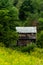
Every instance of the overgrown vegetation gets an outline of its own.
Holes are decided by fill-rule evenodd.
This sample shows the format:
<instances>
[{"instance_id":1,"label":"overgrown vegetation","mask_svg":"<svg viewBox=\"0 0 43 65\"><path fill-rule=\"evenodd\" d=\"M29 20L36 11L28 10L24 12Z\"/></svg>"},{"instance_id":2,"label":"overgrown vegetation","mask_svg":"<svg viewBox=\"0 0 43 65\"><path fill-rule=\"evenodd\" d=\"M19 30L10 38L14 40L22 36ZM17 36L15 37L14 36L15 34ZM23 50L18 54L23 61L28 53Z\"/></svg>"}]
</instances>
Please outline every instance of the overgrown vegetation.
<instances>
[{"instance_id":1,"label":"overgrown vegetation","mask_svg":"<svg viewBox=\"0 0 43 65\"><path fill-rule=\"evenodd\" d=\"M3 42L6 46L12 46L12 44L16 44L16 41L18 39L18 35L15 28L16 26L31 26L32 25L32 21L38 21L38 25L37 25L38 33L39 35L37 37L41 37L43 34L41 35L41 31L43 31L43 1L42 0L36 0L36 1L35 0L12 0L12 1L11 0L0 0L0 42ZM42 44L43 45L42 41L43 42L43 40L42 39L43 37L41 39L39 38L39 39L37 39L38 40L38 45L41 45ZM40 39L40 43L39 43L39 39ZM19 7L19 5L21 6ZM42 47L42 46L39 46ZM43 33L43 32L42 32Z\"/></svg>"},{"instance_id":2,"label":"overgrown vegetation","mask_svg":"<svg viewBox=\"0 0 43 65\"><path fill-rule=\"evenodd\" d=\"M0 41L6 44L6 46L9 46L9 44L11 44L11 43L13 44L13 43L16 43L15 41L17 40L18 35L17 35L15 27L17 24L15 24L16 21L14 20L17 19L17 12L15 8L12 9L10 10L4 9L4 10L2 9L2 10L0 10L0 28L1 30L0 30ZM14 12L15 14L13 14ZM14 10L13 9L14 9ZM15 10L15 11L14 10ZM13 11L13 12L12 12Z\"/></svg>"},{"instance_id":3,"label":"overgrown vegetation","mask_svg":"<svg viewBox=\"0 0 43 65\"><path fill-rule=\"evenodd\" d=\"M37 48L36 44L34 43L30 43L32 44L28 44L28 45L23 47L21 51L24 52L29 52L29 54L32 50L33 52L35 48Z\"/></svg>"},{"instance_id":4,"label":"overgrown vegetation","mask_svg":"<svg viewBox=\"0 0 43 65\"><path fill-rule=\"evenodd\" d=\"M31 54L27 53L23 53L19 51L11 49L11 48L0 47L0 65L43 65L43 49L36 48L35 51L30 53Z\"/></svg>"},{"instance_id":5,"label":"overgrown vegetation","mask_svg":"<svg viewBox=\"0 0 43 65\"><path fill-rule=\"evenodd\" d=\"M43 0L0 0L0 65L43 65ZM32 44L34 43L32 43L27 45L28 46L23 46L19 47L19 45L17 48L16 43L16 42L18 38L18 33L16 31L15 27L18 26L27 26L25 27L29 26L27 27L32 26L34 25L32 25L33 21L34 21L38 22L37 27L37 31L38 29L37 34L37 43Z\"/></svg>"},{"instance_id":6,"label":"overgrown vegetation","mask_svg":"<svg viewBox=\"0 0 43 65\"><path fill-rule=\"evenodd\" d=\"M39 35L38 33L38 37L37 42L38 47L43 48L43 31L41 31Z\"/></svg>"}]
</instances>

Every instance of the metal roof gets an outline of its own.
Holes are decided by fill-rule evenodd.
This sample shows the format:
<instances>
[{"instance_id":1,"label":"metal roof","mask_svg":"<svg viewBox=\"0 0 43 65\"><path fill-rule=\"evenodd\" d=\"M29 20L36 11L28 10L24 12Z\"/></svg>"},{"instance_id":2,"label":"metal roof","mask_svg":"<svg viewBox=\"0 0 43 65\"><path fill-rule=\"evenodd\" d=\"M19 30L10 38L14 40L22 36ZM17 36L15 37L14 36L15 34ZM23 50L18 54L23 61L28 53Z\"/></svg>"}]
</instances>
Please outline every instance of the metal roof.
<instances>
[{"instance_id":1,"label":"metal roof","mask_svg":"<svg viewBox=\"0 0 43 65\"><path fill-rule=\"evenodd\" d=\"M16 27L16 31L19 33L37 33L37 28L35 27Z\"/></svg>"}]
</instances>

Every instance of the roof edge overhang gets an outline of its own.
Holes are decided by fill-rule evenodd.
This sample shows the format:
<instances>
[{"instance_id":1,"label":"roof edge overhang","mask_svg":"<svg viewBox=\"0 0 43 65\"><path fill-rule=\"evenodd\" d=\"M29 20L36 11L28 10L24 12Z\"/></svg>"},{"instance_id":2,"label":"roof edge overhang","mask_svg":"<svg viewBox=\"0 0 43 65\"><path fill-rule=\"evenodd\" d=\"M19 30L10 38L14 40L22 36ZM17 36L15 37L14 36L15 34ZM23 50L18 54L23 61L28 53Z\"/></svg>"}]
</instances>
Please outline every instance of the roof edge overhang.
<instances>
[{"instance_id":1,"label":"roof edge overhang","mask_svg":"<svg viewBox=\"0 0 43 65\"><path fill-rule=\"evenodd\" d=\"M16 27L16 31L19 33L25 34L32 33L37 33L37 27L36 26L32 26L30 27Z\"/></svg>"}]
</instances>

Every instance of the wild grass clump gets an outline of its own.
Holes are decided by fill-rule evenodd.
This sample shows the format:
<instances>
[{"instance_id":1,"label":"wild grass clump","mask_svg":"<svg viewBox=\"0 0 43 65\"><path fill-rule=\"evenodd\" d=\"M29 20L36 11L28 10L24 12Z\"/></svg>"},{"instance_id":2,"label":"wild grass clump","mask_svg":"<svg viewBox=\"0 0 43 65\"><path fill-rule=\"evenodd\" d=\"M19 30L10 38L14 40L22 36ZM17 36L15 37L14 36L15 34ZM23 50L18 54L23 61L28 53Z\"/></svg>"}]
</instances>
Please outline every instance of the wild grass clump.
<instances>
[{"instance_id":1,"label":"wild grass clump","mask_svg":"<svg viewBox=\"0 0 43 65\"><path fill-rule=\"evenodd\" d=\"M31 52L31 54L27 53L28 52L24 53L16 50L14 50L10 48L0 47L0 65L43 65L43 53L42 54L41 49L43 51L43 49L36 48L35 51ZM40 59L40 57L41 57L41 58Z\"/></svg>"},{"instance_id":2,"label":"wild grass clump","mask_svg":"<svg viewBox=\"0 0 43 65\"><path fill-rule=\"evenodd\" d=\"M27 52L34 51L35 48L37 47L35 43L30 43L29 45L28 43L26 47L25 45L22 49L23 52Z\"/></svg>"}]
</instances>

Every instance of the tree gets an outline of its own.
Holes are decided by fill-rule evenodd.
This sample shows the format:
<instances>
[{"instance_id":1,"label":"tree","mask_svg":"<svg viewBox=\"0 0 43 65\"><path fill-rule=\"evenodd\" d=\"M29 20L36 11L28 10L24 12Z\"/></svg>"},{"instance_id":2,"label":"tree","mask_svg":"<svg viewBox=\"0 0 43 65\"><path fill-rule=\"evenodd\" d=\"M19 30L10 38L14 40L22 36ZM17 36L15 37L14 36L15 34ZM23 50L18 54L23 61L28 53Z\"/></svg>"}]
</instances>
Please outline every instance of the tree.
<instances>
[{"instance_id":1,"label":"tree","mask_svg":"<svg viewBox=\"0 0 43 65\"><path fill-rule=\"evenodd\" d=\"M43 29L43 18L41 16L38 21L39 21L38 30L38 31L42 31Z\"/></svg>"},{"instance_id":2,"label":"tree","mask_svg":"<svg viewBox=\"0 0 43 65\"><path fill-rule=\"evenodd\" d=\"M16 41L18 37L18 35L15 28L17 24L14 23L16 23L15 19L17 19L17 10L18 9L14 8L10 10L4 9L5 10L0 10L0 42L4 42L6 46L10 46L11 44L11 47L13 43L14 44L15 43L16 45Z\"/></svg>"},{"instance_id":3,"label":"tree","mask_svg":"<svg viewBox=\"0 0 43 65\"><path fill-rule=\"evenodd\" d=\"M42 31L38 34L37 43L38 47L39 47L43 48L43 31Z\"/></svg>"},{"instance_id":4,"label":"tree","mask_svg":"<svg viewBox=\"0 0 43 65\"><path fill-rule=\"evenodd\" d=\"M14 4L12 5L16 6L18 2L18 0L14 0Z\"/></svg>"},{"instance_id":5,"label":"tree","mask_svg":"<svg viewBox=\"0 0 43 65\"><path fill-rule=\"evenodd\" d=\"M13 6L13 0L0 0L0 9L1 9Z\"/></svg>"},{"instance_id":6,"label":"tree","mask_svg":"<svg viewBox=\"0 0 43 65\"><path fill-rule=\"evenodd\" d=\"M19 10L19 18L22 22L23 21L24 26L30 26L31 25L33 20L36 21L37 20L38 21L41 16L43 19L43 8L42 10L43 6L42 3L43 1L41 0L42 1L38 0L39 1L35 0L37 1L33 0L25 0L21 6Z\"/></svg>"},{"instance_id":7,"label":"tree","mask_svg":"<svg viewBox=\"0 0 43 65\"><path fill-rule=\"evenodd\" d=\"M26 2L25 0L20 8L19 13L19 18L22 20L26 20L26 19L28 16L29 15L31 14L29 13L34 14L35 13L34 9L35 9L32 3L32 0L26 0Z\"/></svg>"}]
</instances>

